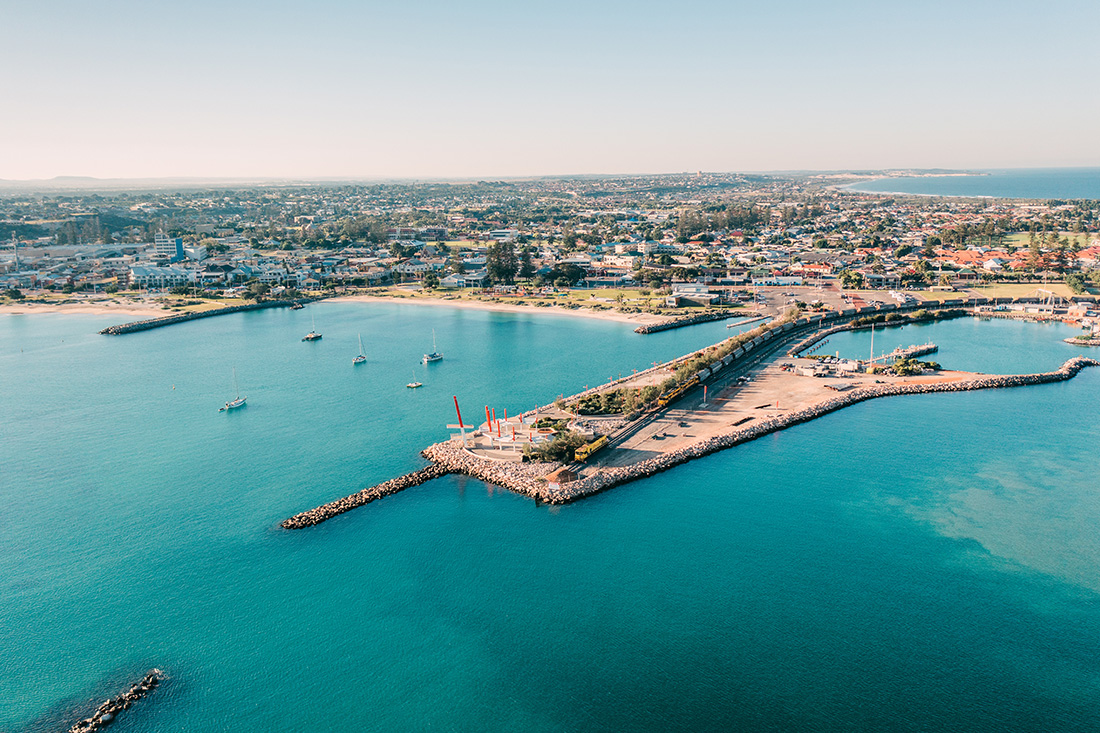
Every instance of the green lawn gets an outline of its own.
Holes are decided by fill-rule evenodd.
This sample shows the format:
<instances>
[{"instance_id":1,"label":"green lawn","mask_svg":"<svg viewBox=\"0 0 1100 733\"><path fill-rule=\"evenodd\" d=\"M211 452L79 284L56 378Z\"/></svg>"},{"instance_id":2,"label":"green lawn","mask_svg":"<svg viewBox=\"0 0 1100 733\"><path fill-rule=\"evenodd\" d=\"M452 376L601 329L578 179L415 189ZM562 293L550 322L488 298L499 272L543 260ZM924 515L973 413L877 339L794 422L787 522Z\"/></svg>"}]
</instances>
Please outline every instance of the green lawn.
<instances>
[{"instance_id":1,"label":"green lawn","mask_svg":"<svg viewBox=\"0 0 1100 733\"><path fill-rule=\"evenodd\" d=\"M1046 290L1064 298L1071 298L1074 294L1066 284L1060 282L1043 284L1039 283L995 283L987 285L975 285L967 288L972 292L987 297L1007 297L1014 298L1031 296L1038 289Z\"/></svg>"},{"instance_id":2,"label":"green lawn","mask_svg":"<svg viewBox=\"0 0 1100 733\"><path fill-rule=\"evenodd\" d=\"M1030 236L1029 232L1016 232L1006 236L1005 240L1006 244L1010 244L1018 247L1028 247L1030 242ZM1089 235L1086 233L1058 232L1059 238L1066 237L1072 244L1075 240L1083 248L1088 246L1088 239ZM1040 236L1036 234L1037 241Z\"/></svg>"}]
</instances>

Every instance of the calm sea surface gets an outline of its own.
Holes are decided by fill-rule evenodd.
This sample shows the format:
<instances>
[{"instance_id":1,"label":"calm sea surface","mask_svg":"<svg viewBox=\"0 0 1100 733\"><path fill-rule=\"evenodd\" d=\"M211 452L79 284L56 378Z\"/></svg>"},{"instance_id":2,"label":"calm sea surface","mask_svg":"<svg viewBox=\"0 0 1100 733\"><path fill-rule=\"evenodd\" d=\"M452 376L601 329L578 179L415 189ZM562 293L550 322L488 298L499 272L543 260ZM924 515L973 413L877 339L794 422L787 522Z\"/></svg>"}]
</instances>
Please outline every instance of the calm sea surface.
<instances>
[{"instance_id":1,"label":"calm sea surface","mask_svg":"<svg viewBox=\"0 0 1100 733\"><path fill-rule=\"evenodd\" d=\"M390 305L324 304L305 310L237 314L124 337L97 336L103 317L0 316L0 731L57 731L88 698L103 698L155 665L171 680L119 720L118 731L440 730L445 731L709 730L780 731L1079 731L1100 729L1100 495L1096 481L1100 369L1065 383L1020 389L875 400L570 506L551 508L463 477L437 480L300 532L279 531L275 523L291 514L422 465L416 449L446 436L455 393L473 421L487 404L514 411L725 337L724 323L640 336L623 323ZM876 333L876 350L933 339L943 365L999 373L1051 369L1078 351L1061 342L1069 327L962 320ZM869 334L836 335L824 350L859 356L870 350ZM249 406L226 415L216 409L233 395L233 366ZM425 371L416 358L430 347L433 327L446 360ZM324 341L302 344L313 311ZM359 331L371 361L353 369ZM425 388L404 389L414 372Z\"/></svg>"},{"instance_id":2,"label":"calm sea surface","mask_svg":"<svg viewBox=\"0 0 1100 733\"><path fill-rule=\"evenodd\" d=\"M1017 169L984 171L985 175L909 177L884 178L856 183L848 187L853 190L867 192L917 194L939 196L960 196L1039 199L1100 199L1100 168L1058 168L1054 169Z\"/></svg>"}]
</instances>

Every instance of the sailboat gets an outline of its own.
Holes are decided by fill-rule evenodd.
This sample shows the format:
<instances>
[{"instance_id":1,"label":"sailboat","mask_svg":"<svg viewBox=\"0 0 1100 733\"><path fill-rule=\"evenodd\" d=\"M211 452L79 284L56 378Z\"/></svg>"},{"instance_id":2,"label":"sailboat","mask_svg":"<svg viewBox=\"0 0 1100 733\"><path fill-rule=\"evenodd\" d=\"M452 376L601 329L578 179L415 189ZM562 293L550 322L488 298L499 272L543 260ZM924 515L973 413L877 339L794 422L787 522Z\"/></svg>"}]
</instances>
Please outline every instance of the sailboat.
<instances>
[{"instance_id":1,"label":"sailboat","mask_svg":"<svg viewBox=\"0 0 1100 733\"><path fill-rule=\"evenodd\" d=\"M443 354L437 351L435 331L433 328L433 352L423 355L422 360L424 364L440 361L443 359Z\"/></svg>"},{"instance_id":2,"label":"sailboat","mask_svg":"<svg viewBox=\"0 0 1100 733\"><path fill-rule=\"evenodd\" d=\"M418 388L422 386L422 383L416 380L415 373L415 369L413 372L413 381L407 384L406 387L412 389Z\"/></svg>"},{"instance_id":3,"label":"sailboat","mask_svg":"<svg viewBox=\"0 0 1100 733\"><path fill-rule=\"evenodd\" d=\"M366 362L366 357L363 353L363 348L362 344L361 333L359 335L359 353L353 360L353 365L357 365Z\"/></svg>"},{"instance_id":4,"label":"sailboat","mask_svg":"<svg viewBox=\"0 0 1100 733\"><path fill-rule=\"evenodd\" d=\"M229 411L245 406L247 398L240 395L235 368L233 369L234 385L236 395L235 399L226 403L224 407L218 409L220 411Z\"/></svg>"},{"instance_id":5,"label":"sailboat","mask_svg":"<svg viewBox=\"0 0 1100 733\"><path fill-rule=\"evenodd\" d=\"M311 312L311 319L312 327L310 332L304 337L303 337L302 341L314 341L322 339L322 334L316 332L315 319Z\"/></svg>"}]
</instances>

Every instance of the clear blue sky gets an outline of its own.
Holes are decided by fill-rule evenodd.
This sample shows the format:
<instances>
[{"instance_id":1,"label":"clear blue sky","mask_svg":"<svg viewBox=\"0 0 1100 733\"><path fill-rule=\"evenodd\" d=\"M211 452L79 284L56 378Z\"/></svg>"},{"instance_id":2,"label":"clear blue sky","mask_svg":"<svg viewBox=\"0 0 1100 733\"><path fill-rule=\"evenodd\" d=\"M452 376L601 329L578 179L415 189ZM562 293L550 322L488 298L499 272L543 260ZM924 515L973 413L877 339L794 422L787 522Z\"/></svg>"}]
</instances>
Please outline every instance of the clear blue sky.
<instances>
[{"instance_id":1,"label":"clear blue sky","mask_svg":"<svg viewBox=\"0 0 1100 733\"><path fill-rule=\"evenodd\" d=\"M1100 165L1098 71L1100 67L1100 2L898 2L853 0L826 2L506 2L245 1L166 3L153 0L5 0L0 51L0 178L222 176L480 177L543 174L911 167L1007 167Z\"/></svg>"}]
</instances>

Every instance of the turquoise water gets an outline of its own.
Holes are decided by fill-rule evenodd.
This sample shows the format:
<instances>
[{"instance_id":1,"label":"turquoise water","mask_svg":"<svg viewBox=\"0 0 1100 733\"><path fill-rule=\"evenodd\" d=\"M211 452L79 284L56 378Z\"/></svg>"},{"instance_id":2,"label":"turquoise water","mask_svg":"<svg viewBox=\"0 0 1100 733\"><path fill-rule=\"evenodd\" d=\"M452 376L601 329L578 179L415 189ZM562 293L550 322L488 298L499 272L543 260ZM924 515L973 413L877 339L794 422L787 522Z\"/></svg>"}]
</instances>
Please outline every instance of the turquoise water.
<instances>
[{"instance_id":1,"label":"turquoise water","mask_svg":"<svg viewBox=\"0 0 1100 733\"><path fill-rule=\"evenodd\" d=\"M1047 169L1015 169L982 171L983 175L909 177L885 178L859 182L848 187L853 190L867 192L917 194L921 195L1045 199L1100 199L1100 168L1051 168Z\"/></svg>"},{"instance_id":2,"label":"turquoise water","mask_svg":"<svg viewBox=\"0 0 1100 733\"><path fill-rule=\"evenodd\" d=\"M518 731L629 730L1096 730L1100 640L1100 503L1094 481L1100 370L1087 370L1070 382L1025 389L876 400L566 507L546 507L460 476L433 481L305 531L287 533L274 525L290 514L420 465L416 449L445 435L456 393L473 421L486 402L518 411L549 394L577 389L725 336L723 323L639 337L622 323L404 306L322 304L313 308L324 341L303 344L309 311L244 313L115 339L93 334L106 320L84 316L0 317L0 730L53 730L81 700L115 693L124 681L156 665L169 671L170 682L119 720L125 731L471 730ZM887 332L906 344L934 338L945 366L993 363L983 371L1031 371L1061 364L1065 327L963 320ZM215 412L232 394L233 365L250 404L234 414ZM433 326L446 360L426 371L415 360L429 345ZM353 369L359 330L371 362ZM425 388L405 390L414 368Z\"/></svg>"}]
</instances>

